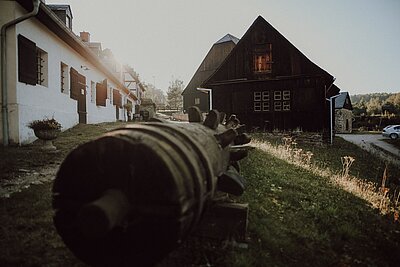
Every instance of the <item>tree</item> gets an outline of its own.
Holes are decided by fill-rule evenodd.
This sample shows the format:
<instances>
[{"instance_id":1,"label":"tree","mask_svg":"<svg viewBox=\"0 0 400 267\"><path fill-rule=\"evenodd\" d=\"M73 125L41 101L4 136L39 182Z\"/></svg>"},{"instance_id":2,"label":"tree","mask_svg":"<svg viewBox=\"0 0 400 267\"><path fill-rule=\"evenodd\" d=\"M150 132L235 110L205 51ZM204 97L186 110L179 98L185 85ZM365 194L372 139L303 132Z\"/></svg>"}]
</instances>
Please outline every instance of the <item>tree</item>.
<instances>
[{"instance_id":1,"label":"tree","mask_svg":"<svg viewBox=\"0 0 400 267\"><path fill-rule=\"evenodd\" d=\"M381 110L382 104L382 103L378 97L374 97L369 100L366 105L367 111L368 114L372 115L376 114L380 114L382 109Z\"/></svg>"},{"instance_id":2,"label":"tree","mask_svg":"<svg viewBox=\"0 0 400 267\"><path fill-rule=\"evenodd\" d=\"M145 98L149 98L155 103L158 108L165 106L166 102L164 93L161 89L157 89L153 84L149 83L142 82L142 83L145 88Z\"/></svg>"},{"instance_id":3,"label":"tree","mask_svg":"<svg viewBox=\"0 0 400 267\"><path fill-rule=\"evenodd\" d=\"M176 109L181 110L183 107L183 99L182 94L184 86L183 81L179 80L180 79L176 79L172 81L171 80L167 92L167 100L168 104L171 109Z\"/></svg>"}]
</instances>

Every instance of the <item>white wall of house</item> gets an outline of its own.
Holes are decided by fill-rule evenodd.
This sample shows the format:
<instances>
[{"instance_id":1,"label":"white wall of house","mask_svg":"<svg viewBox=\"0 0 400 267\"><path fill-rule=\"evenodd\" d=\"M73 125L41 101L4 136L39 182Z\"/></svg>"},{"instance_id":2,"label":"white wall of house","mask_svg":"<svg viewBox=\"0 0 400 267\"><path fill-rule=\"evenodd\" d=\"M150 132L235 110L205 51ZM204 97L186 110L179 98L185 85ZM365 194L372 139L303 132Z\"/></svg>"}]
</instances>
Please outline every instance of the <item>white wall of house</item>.
<instances>
[{"instance_id":1,"label":"white wall of house","mask_svg":"<svg viewBox=\"0 0 400 267\"><path fill-rule=\"evenodd\" d=\"M26 126L30 121L53 117L61 123L64 130L78 124L77 101L70 98L69 69L73 68L86 78L86 86L87 92L86 99L87 123L111 122L116 120L116 107L108 99L106 107L96 106L95 95L93 103L92 89L93 83L101 82L108 77L94 66L89 64L87 60L70 47L35 18L31 18L18 24L7 31L8 78L9 133L11 142L23 144L31 142L36 139L31 129ZM29 85L18 81L18 58L17 39L18 33L36 43L36 46L47 53L45 81L43 85ZM7 14L13 14L17 17L27 12L13 1L0 1L0 15ZM61 92L61 62L67 66L66 79L67 87L65 91ZM118 88L109 78L109 87ZM120 120L124 113L121 108L120 115ZM7 16L7 21L12 20ZM4 2L9 2L5 6Z\"/></svg>"}]
</instances>

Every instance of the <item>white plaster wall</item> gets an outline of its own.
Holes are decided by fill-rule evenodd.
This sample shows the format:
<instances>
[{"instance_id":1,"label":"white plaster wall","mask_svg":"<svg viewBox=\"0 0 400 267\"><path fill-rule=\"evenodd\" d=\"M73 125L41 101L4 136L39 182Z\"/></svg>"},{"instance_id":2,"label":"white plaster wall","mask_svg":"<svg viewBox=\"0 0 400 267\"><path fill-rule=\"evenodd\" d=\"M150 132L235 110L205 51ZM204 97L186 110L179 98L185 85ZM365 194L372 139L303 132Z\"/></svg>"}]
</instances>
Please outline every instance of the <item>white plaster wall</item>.
<instances>
[{"instance_id":1,"label":"white plaster wall","mask_svg":"<svg viewBox=\"0 0 400 267\"><path fill-rule=\"evenodd\" d=\"M72 67L77 70L80 74L86 77L86 83L87 93L86 97L87 109L87 123L94 123L115 121L115 107L108 102L106 107L97 106L90 101L90 89L91 81L100 82L107 78L103 73L97 70L94 66L87 62L85 58L81 56L35 19L34 19L17 24L15 40L20 33L37 44L35 45L48 53L48 87L39 85L33 86L17 82L17 92L19 136L19 143L26 143L34 140L33 131L26 126L28 122L37 119L49 118L53 117L61 123L64 130L78 124L77 101L69 97L70 87L65 94L61 92L60 83L60 63L68 64L68 70ZM108 80L112 87L116 86ZM85 65L88 69L81 67ZM68 81L69 79L69 70L68 72Z\"/></svg>"},{"instance_id":2,"label":"white plaster wall","mask_svg":"<svg viewBox=\"0 0 400 267\"><path fill-rule=\"evenodd\" d=\"M87 115L87 123L111 122L116 120L116 107L107 100L106 107L98 106L91 102L91 82L101 82L105 79L108 78L109 87L117 88L117 86L103 73L98 70L48 29L34 18L31 18L9 29L7 37L7 56L8 62L7 67L8 77L9 107L10 137L12 142L24 144L33 141L35 138L32 130L27 127L27 123L34 120L53 117L61 123L64 130L78 124L77 101L69 97L70 87L62 94L60 84L60 74L61 62L68 65L68 76L67 80L69 80L69 69L72 67L81 74L86 77L86 83L87 93L86 97ZM45 51L48 56L48 77L47 86L36 85L34 86L18 82L18 68L17 64L18 60L17 39L18 34L22 34L27 38L36 43L37 47ZM26 13L26 11L13 1L0 1L0 24ZM125 120L125 113L124 109L120 109L120 119ZM127 96L122 93L123 100Z\"/></svg>"}]
</instances>

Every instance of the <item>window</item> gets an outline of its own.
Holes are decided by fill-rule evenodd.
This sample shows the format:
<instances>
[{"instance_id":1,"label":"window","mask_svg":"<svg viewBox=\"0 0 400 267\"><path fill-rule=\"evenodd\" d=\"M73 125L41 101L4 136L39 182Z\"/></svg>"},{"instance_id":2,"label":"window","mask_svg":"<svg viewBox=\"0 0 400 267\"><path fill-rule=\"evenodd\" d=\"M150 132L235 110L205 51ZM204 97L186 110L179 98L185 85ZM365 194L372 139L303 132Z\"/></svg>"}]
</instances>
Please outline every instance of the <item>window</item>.
<instances>
[{"instance_id":1,"label":"window","mask_svg":"<svg viewBox=\"0 0 400 267\"><path fill-rule=\"evenodd\" d=\"M280 101L275 101L274 104L274 110L277 111L281 111L282 109L282 102Z\"/></svg>"},{"instance_id":2,"label":"window","mask_svg":"<svg viewBox=\"0 0 400 267\"><path fill-rule=\"evenodd\" d=\"M285 90L281 91L274 91L274 111L290 111L291 109L290 103L291 97L290 90Z\"/></svg>"},{"instance_id":3,"label":"window","mask_svg":"<svg viewBox=\"0 0 400 267\"><path fill-rule=\"evenodd\" d=\"M195 98L194 100L194 104L197 105L201 104L200 103L200 98Z\"/></svg>"},{"instance_id":4,"label":"window","mask_svg":"<svg viewBox=\"0 0 400 267\"><path fill-rule=\"evenodd\" d=\"M280 91L274 91L274 99L275 101L283 99L282 98L282 92Z\"/></svg>"},{"instance_id":5,"label":"window","mask_svg":"<svg viewBox=\"0 0 400 267\"><path fill-rule=\"evenodd\" d=\"M269 111L270 110L270 106L269 102L263 102L262 105L262 111Z\"/></svg>"},{"instance_id":6,"label":"window","mask_svg":"<svg viewBox=\"0 0 400 267\"><path fill-rule=\"evenodd\" d=\"M254 101L261 101L261 92L254 92Z\"/></svg>"},{"instance_id":7,"label":"window","mask_svg":"<svg viewBox=\"0 0 400 267\"><path fill-rule=\"evenodd\" d=\"M66 26L70 29L72 29L71 24L71 20L69 16L66 16L65 19L66 19L65 23L66 21Z\"/></svg>"},{"instance_id":8,"label":"window","mask_svg":"<svg viewBox=\"0 0 400 267\"><path fill-rule=\"evenodd\" d=\"M270 92L268 91L259 91L253 93L253 101L254 99L253 105L253 109L255 112L259 112L263 111L265 112L270 111Z\"/></svg>"},{"instance_id":9,"label":"window","mask_svg":"<svg viewBox=\"0 0 400 267\"><path fill-rule=\"evenodd\" d=\"M48 87L48 56L46 52L36 46L36 43L19 34L18 37L18 81L28 84L33 85L39 84Z\"/></svg>"},{"instance_id":10,"label":"window","mask_svg":"<svg viewBox=\"0 0 400 267\"><path fill-rule=\"evenodd\" d=\"M283 111L290 111L290 102L288 101L283 101Z\"/></svg>"},{"instance_id":11,"label":"window","mask_svg":"<svg viewBox=\"0 0 400 267\"><path fill-rule=\"evenodd\" d=\"M257 73L263 73L267 72L267 73L272 71L272 62L273 64L272 57L272 44L267 44L267 45L261 48L257 48L254 53L254 71Z\"/></svg>"},{"instance_id":12,"label":"window","mask_svg":"<svg viewBox=\"0 0 400 267\"><path fill-rule=\"evenodd\" d=\"M69 93L68 86L69 88L68 66L62 62L60 64L60 88L62 93L68 94Z\"/></svg>"},{"instance_id":13,"label":"window","mask_svg":"<svg viewBox=\"0 0 400 267\"><path fill-rule=\"evenodd\" d=\"M107 97L109 100L111 105L113 103L112 94L112 88L108 87L107 88Z\"/></svg>"},{"instance_id":14,"label":"window","mask_svg":"<svg viewBox=\"0 0 400 267\"><path fill-rule=\"evenodd\" d=\"M91 101L92 103L96 103L96 86L95 82L91 81Z\"/></svg>"},{"instance_id":15,"label":"window","mask_svg":"<svg viewBox=\"0 0 400 267\"><path fill-rule=\"evenodd\" d=\"M36 83L47 87L48 85L48 76L47 78L48 71L47 64L48 56L46 52L41 49L37 47L36 48L36 71L37 79Z\"/></svg>"},{"instance_id":16,"label":"window","mask_svg":"<svg viewBox=\"0 0 400 267\"><path fill-rule=\"evenodd\" d=\"M270 100L269 95L269 91L263 91L262 94L262 101L269 101Z\"/></svg>"},{"instance_id":17,"label":"window","mask_svg":"<svg viewBox=\"0 0 400 267\"><path fill-rule=\"evenodd\" d=\"M290 100L290 91L286 90L284 90L283 93L283 100Z\"/></svg>"},{"instance_id":18,"label":"window","mask_svg":"<svg viewBox=\"0 0 400 267\"><path fill-rule=\"evenodd\" d=\"M254 111L261 111L261 102L254 102Z\"/></svg>"}]
</instances>

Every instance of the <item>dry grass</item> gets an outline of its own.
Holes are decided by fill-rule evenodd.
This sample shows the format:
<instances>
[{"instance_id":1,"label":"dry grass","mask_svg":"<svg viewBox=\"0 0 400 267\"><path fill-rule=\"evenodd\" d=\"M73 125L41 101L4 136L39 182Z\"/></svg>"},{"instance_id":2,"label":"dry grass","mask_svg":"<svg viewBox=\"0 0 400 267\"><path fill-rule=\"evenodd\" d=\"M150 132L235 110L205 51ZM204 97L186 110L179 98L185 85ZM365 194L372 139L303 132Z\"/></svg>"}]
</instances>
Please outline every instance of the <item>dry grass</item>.
<instances>
[{"instance_id":1,"label":"dry grass","mask_svg":"<svg viewBox=\"0 0 400 267\"><path fill-rule=\"evenodd\" d=\"M389 189L386 185L387 175L387 170L386 168L382 180L380 188L373 182L358 178L349 174L350 168L356 159L350 156L341 157L342 169L340 172L336 172L328 168L324 168L312 162L313 153L309 151L306 151L301 148L297 148L297 143L291 138L283 138L283 144L273 144L267 141L253 141L252 145L274 156L311 172L316 175L329 179L331 183L360 198L370 203L372 207L377 208L383 214L393 214L394 219L397 220L400 209L399 203L400 191L389 197Z\"/></svg>"}]
</instances>

